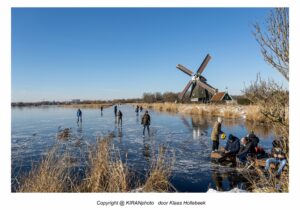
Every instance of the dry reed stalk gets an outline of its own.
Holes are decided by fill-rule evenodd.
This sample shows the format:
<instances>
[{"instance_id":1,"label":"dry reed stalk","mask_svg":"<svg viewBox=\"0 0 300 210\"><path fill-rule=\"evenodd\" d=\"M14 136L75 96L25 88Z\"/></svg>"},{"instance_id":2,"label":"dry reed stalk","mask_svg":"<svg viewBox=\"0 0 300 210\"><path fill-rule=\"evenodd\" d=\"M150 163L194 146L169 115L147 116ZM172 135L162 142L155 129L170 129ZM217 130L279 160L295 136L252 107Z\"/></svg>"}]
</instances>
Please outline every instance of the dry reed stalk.
<instances>
[{"instance_id":1,"label":"dry reed stalk","mask_svg":"<svg viewBox=\"0 0 300 210\"><path fill-rule=\"evenodd\" d=\"M69 179L69 174L64 165L63 159L61 159L56 156L58 147L54 147L46 156L38 166L34 166L33 168L25 177L21 178L21 183L22 183L20 187L19 192L63 192L67 191L67 186L66 184Z\"/></svg>"},{"instance_id":2,"label":"dry reed stalk","mask_svg":"<svg viewBox=\"0 0 300 210\"><path fill-rule=\"evenodd\" d=\"M90 192L125 192L129 190L128 181L128 174L127 170L126 165L122 163L119 156L113 160L111 155L113 151L111 149L111 143L112 137L108 137L103 139L98 139L97 144L95 149L90 152L89 157L90 170L87 173L85 180L82 183L80 187L81 191Z\"/></svg>"},{"instance_id":3,"label":"dry reed stalk","mask_svg":"<svg viewBox=\"0 0 300 210\"><path fill-rule=\"evenodd\" d=\"M288 170L282 173L281 177L277 178L274 173L270 172L269 173L271 174L267 175L265 171L257 167L255 167L251 172L247 171L243 173L244 176L249 182L251 184L250 189L253 192L273 193L276 192L288 192L289 190L289 175Z\"/></svg>"},{"instance_id":4,"label":"dry reed stalk","mask_svg":"<svg viewBox=\"0 0 300 210\"><path fill-rule=\"evenodd\" d=\"M266 121L265 117L261 114L259 106L247 106L246 111L246 118L248 121L252 121L262 123L266 122Z\"/></svg>"},{"instance_id":5,"label":"dry reed stalk","mask_svg":"<svg viewBox=\"0 0 300 210\"><path fill-rule=\"evenodd\" d=\"M166 159L166 150L162 147L160 147L159 152L156 159L153 160L151 168L149 174L145 183L143 187L142 186L142 191L147 192L163 192L176 191L176 190L171 184L169 181L169 178L171 174L171 169L174 162L173 163Z\"/></svg>"}]
</instances>

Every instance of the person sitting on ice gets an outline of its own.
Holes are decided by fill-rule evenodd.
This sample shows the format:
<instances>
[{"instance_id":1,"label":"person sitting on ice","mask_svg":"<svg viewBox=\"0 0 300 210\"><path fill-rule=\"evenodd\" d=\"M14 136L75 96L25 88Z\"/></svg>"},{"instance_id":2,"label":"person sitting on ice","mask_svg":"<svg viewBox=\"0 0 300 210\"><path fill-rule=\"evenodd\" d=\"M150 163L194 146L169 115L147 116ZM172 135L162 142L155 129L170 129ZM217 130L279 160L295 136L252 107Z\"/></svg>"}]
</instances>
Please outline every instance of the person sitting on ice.
<instances>
[{"instance_id":1,"label":"person sitting on ice","mask_svg":"<svg viewBox=\"0 0 300 210\"><path fill-rule=\"evenodd\" d=\"M229 158L231 159L235 158L240 149L240 139L235 136L231 134L230 134L226 143L224 154L221 158L218 159L218 162L221 163L225 161L225 160Z\"/></svg>"},{"instance_id":2,"label":"person sitting on ice","mask_svg":"<svg viewBox=\"0 0 300 210\"><path fill-rule=\"evenodd\" d=\"M272 141L272 149L271 153L273 157L272 158L268 158L266 161L265 171L269 171L270 165L272 164L279 165L278 169L275 175L277 176L275 177L280 177L281 174L283 170L287 163L286 156L286 155L283 148L284 143L283 140L279 139Z\"/></svg>"},{"instance_id":3,"label":"person sitting on ice","mask_svg":"<svg viewBox=\"0 0 300 210\"><path fill-rule=\"evenodd\" d=\"M239 151L237 155L238 160L242 163L248 162L247 161L247 157L250 156L250 155L255 153L255 150L252 143L249 139L248 137L243 137L240 142L241 142L240 150Z\"/></svg>"},{"instance_id":4,"label":"person sitting on ice","mask_svg":"<svg viewBox=\"0 0 300 210\"><path fill-rule=\"evenodd\" d=\"M259 139L256 135L255 135L253 130L251 130L249 134L247 136L248 138L252 143L254 147L257 147L260 140Z\"/></svg>"}]
</instances>

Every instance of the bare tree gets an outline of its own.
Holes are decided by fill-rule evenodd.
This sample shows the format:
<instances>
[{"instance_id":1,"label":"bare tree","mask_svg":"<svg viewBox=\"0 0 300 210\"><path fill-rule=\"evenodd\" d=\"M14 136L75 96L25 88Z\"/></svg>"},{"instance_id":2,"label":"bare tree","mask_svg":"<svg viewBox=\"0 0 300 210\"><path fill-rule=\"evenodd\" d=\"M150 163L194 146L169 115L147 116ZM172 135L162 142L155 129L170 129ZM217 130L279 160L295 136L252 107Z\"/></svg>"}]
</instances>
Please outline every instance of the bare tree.
<instances>
[{"instance_id":1,"label":"bare tree","mask_svg":"<svg viewBox=\"0 0 300 210\"><path fill-rule=\"evenodd\" d=\"M255 37L261 48L261 52L266 62L270 64L283 75L285 79L289 81L289 12L288 8L276 8L272 10L267 19L265 25L266 29L262 29L262 28L258 23L254 24L254 29L255 29L253 33Z\"/></svg>"},{"instance_id":2,"label":"bare tree","mask_svg":"<svg viewBox=\"0 0 300 210\"><path fill-rule=\"evenodd\" d=\"M243 90L247 98L253 103L259 105L260 109L260 113L265 117L267 121L275 130L276 136L282 138L284 141L285 145L283 145L286 152L288 153L289 149L289 141L288 143L289 135L289 92L273 80L263 81L258 74L256 81L251 83L251 85Z\"/></svg>"},{"instance_id":3,"label":"bare tree","mask_svg":"<svg viewBox=\"0 0 300 210\"><path fill-rule=\"evenodd\" d=\"M245 96L253 103L261 106L261 113L271 122L284 126L288 127L288 116L289 96L289 92L280 85L275 82L276 81L271 80L265 81L260 78L260 75L258 75L256 81L252 82L250 86L244 89Z\"/></svg>"},{"instance_id":4,"label":"bare tree","mask_svg":"<svg viewBox=\"0 0 300 210\"><path fill-rule=\"evenodd\" d=\"M276 138L283 140L283 149L285 150L288 160L289 158L289 91L277 83L273 80L263 81L258 74L256 81L252 82L250 86L244 89L245 96L253 103L259 105L260 112L266 119L267 123L271 125L274 129ZM254 33L255 37L261 48L262 54L266 62L270 64L285 77L286 80L289 81L289 16L287 8L277 8L272 10L266 21L266 27L263 31L258 23L254 24L255 33ZM273 185L271 181L266 179L263 172L257 169L256 173L252 174L246 178L252 183L252 188L255 190L262 188L268 188L270 192L277 192L278 190L277 184ZM280 181L282 181L280 190L287 192L289 182L288 177Z\"/></svg>"}]
</instances>

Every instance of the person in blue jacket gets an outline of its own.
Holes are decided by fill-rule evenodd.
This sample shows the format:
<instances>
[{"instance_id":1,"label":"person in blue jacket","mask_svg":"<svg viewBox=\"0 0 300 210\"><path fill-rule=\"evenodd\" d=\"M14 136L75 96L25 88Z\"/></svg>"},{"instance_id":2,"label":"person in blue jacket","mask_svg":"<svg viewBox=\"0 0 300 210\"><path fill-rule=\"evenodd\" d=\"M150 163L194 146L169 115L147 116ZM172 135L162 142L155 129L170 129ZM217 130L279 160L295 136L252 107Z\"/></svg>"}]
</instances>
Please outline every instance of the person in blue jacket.
<instances>
[{"instance_id":1,"label":"person in blue jacket","mask_svg":"<svg viewBox=\"0 0 300 210\"><path fill-rule=\"evenodd\" d=\"M219 158L218 162L222 163L224 161L228 158L235 158L240 149L240 139L235 136L231 134L230 134L226 143L224 155L220 158Z\"/></svg>"},{"instance_id":2,"label":"person in blue jacket","mask_svg":"<svg viewBox=\"0 0 300 210\"><path fill-rule=\"evenodd\" d=\"M82 122L82 112L79 108L77 111L77 123L79 123L79 121Z\"/></svg>"}]
</instances>

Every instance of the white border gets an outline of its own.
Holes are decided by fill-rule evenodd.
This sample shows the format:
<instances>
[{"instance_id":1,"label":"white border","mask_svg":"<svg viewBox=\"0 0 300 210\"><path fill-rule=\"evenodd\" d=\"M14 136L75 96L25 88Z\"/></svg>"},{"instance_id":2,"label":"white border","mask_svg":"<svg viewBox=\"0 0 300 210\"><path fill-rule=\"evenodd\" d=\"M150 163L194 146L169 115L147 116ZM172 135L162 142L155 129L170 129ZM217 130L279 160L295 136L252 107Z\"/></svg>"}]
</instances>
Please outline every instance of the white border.
<instances>
[{"instance_id":1,"label":"white border","mask_svg":"<svg viewBox=\"0 0 300 210\"><path fill-rule=\"evenodd\" d=\"M299 141L298 126L296 122L300 116L300 102L298 90L299 90L299 49L299 39L300 35L299 30L300 24L296 21L300 19L300 12L299 1L295 0L215 0L149 0L145 1L139 0L56 0L49 1L36 0L0 0L0 7L0 97L1 101L0 106L0 129L1 133L0 144L0 171L1 209L8 209L61 209L65 208L72 209L98 209L102 207L96 205L97 200L193 200L205 200L208 205L200 207L191 206L191 208L220 209L278 209L295 208L300 187L299 178L299 160L300 160L298 148L300 149ZM290 129L290 163L291 167L290 174L290 193L278 194L224 194L184 193L172 194L165 193L159 194L152 193L132 194L119 194L97 193L79 194L69 193L59 194L49 193L45 194L37 193L10 193L10 125L11 77L10 70L11 66L10 49L11 37L10 27L11 21L10 17L11 7L281 7L290 7L290 26L291 30L290 49L291 78L290 85ZM127 206L121 208L142 208L138 206L132 207ZM154 208L171 208L169 207L155 206ZM154 209L151 206L143 208ZM173 209L183 209L180 206ZM112 209L117 207L109 207Z\"/></svg>"}]
</instances>

